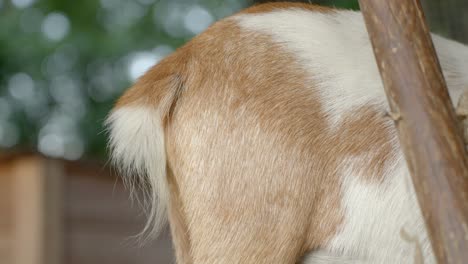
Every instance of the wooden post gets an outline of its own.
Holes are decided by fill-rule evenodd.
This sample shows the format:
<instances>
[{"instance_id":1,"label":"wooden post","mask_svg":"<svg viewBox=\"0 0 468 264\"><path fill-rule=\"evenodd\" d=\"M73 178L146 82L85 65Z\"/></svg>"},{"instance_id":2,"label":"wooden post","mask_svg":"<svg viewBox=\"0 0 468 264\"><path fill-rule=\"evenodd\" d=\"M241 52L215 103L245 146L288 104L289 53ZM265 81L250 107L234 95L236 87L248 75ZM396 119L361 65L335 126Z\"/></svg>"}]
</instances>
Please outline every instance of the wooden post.
<instances>
[{"instance_id":1,"label":"wooden post","mask_svg":"<svg viewBox=\"0 0 468 264\"><path fill-rule=\"evenodd\" d=\"M420 4L418 0L360 0L360 6L364 16L392 113L397 127L402 148L408 165L437 259L439 263L468 263L468 164L460 128L456 125L457 120L447 91L446 86Z\"/></svg>"},{"instance_id":2,"label":"wooden post","mask_svg":"<svg viewBox=\"0 0 468 264\"><path fill-rule=\"evenodd\" d=\"M0 259L0 263L29 264L58 264L63 263L63 225L62 198L64 174L62 162L48 159L34 155L19 155L2 159L0 154Z\"/></svg>"},{"instance_id":3,"label":"wooden post","mask_svg":"<svg viewBox=\"0 0 468 264\"><path fill-rule=\"evenodd\" d=\"M63 234L62 199L63 169L60 161L49 160L41 157L34 156L21 158L16 161L13 169L14 185L14 204L15 218L14 245L13 249L14 254L15 264L59 264L63 262L63 243L62 238Z\"/></svg>"}]
</instances>

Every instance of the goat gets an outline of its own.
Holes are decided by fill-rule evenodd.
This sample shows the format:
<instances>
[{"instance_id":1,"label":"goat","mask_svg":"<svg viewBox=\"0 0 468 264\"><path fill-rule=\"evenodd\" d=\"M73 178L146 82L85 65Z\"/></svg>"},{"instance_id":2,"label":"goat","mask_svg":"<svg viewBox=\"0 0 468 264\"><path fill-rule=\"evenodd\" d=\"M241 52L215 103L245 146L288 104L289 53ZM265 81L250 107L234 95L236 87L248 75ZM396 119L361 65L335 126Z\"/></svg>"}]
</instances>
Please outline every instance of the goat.
<instances>
[{"instance_id":1,"label":"goat","mask_svg":"<svg viewBox=\"0 0 468 264\"><path fill-rule=\"evenodd\" d=\"M252 7L217 22L149 70L118 100L107 121L113 162L127 175L138 175L149 183L151 208L146 232L157 234L168 217L178 263L286 263L414 263L415 259L427 263L436 263L392 120L385 114L389 111L383 87L362 16L359 12L295 3L270 3ZM457 101L468 82L468 47L433 34L434 41L452 99Z\"/></svg>"}]
</instances>

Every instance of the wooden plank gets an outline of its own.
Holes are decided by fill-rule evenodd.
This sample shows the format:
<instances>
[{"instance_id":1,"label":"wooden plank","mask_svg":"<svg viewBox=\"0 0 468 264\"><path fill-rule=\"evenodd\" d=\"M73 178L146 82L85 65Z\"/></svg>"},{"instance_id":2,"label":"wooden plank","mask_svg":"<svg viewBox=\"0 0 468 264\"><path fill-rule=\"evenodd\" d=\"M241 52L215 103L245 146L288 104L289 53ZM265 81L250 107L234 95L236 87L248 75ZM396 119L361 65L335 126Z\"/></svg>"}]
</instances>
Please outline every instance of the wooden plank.
<instances>
[{"instance_id":1,"label":"wooden plank","mask_svg":"<svg viewBox=\"0 0 468 264\"><path fill-rule=\"evenodd\" d=\"M0 260L5 261L5 263L12 263L12 255L11 251L12 247L13 213L13 194L12 190L13 182L14 176L13 178L11 167L9 162L0 162Z\"/></svg>"},{"instance_id":2,"label":"wooden plank","mask_svg":"<svg viewBox=\"0 0 468 264\"><path fill-rule=\"evenodd\" d=\"M14 241L13 246L13 258L15 264L43 264L42 260L43 256L43 239L44 235L42 226L44 217L42 208L43 180L41 173L41 164L39 159L33 158L27 158L15 161L14 178L14 222L13 237Z\"/></svg>"},{"instance_id":3,"label":"wooden plank","mask_svg":"<svg viewBox=\"0 0 468 264\"><path fill-rule=\"evenodd\" d=\"M381 75L399 135L400 142L408 164L430 236L439 263L468 263L468 164L460 128L456 125L457 120L446 87L419 1L415 0L385 1L375 0L359 0L372 42Z\"/></svg>"},{"instance_id":4,"label":"wooden plank","mask_svg":"<svg viewBox=\"0 0 468 264\"><path fill-rule=\"evenodd\" d=\"M45 235L43 238L43 242L45 245L43 263L48 264L62 264L64 260L64 223L64 201L63 203L64 196L65 176L64 164L60 161L47 159L43 161L43 172L44 190L42 205L44 212L44 229Z\"/></svg>"},{"instance_id":5,"label":"wooden plank","mask_svg":"<svg viewBox=\"0 0 468 264\"><path fill-rule=\"evenodd\" d=\"M63 234L61 194L63 191L62 185L63 171L59 162L32 155L32 156L18 157L12 161L13 190L13 201L12 199L14 225L12 231L12 248L14 264L61 264L63 259L62 238Z\"/></svg>"}]
</instances>

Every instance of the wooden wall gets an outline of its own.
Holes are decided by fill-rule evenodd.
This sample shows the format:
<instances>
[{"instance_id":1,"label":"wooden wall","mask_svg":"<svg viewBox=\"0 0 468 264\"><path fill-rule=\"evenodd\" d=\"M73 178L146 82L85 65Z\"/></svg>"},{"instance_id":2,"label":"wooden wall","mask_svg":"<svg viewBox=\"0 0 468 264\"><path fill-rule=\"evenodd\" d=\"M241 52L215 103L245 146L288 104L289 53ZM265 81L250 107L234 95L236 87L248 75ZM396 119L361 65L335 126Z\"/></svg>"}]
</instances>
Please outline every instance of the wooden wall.
<instances>
[{"instance_id":1,"label":"wooden wall","mask_svg":"<svg viewBox=\"0 0 468 264\"><path fill-rule=\"evenodd\" d=\"M422 0L421 2L423 6L426 17L433 32L434 32L467 44L468 42L468 1L464 0Z\"/></svg>"},{"instance_id":2,"label":"wooden wall","mask_svg":"<svg viewBox=\"0 0 468 264\"><path fill-rule=\"evenodd\" d=\"M117 178L111 175L108 169L99 164L53 160L36 155L24 155L0 156L0 264L107 264L141 264L166 264L173 263L172 251L169 237L167 233L160 239L142 246L138 244L138 240L132 237L140 231L144 224L144 215L138 206L132 206L128 193Z\"/></svg>"}]
</instances>

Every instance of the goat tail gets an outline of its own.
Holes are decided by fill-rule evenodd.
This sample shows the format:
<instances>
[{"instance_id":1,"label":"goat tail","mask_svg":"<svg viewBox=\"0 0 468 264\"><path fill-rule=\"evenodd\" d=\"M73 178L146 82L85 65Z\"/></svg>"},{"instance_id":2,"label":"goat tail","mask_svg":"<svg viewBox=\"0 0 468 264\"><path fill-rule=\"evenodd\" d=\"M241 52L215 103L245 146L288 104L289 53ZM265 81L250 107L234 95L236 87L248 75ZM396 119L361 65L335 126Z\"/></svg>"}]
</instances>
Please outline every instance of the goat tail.
<instances>
[{"instance_id":1,"label":"goat tail","mask_svg":"<svg viewBox=\"0 0 468 264\"><path fill-rule=\"evenodd\" d=\"M179 90L179 86L174 84L174 78L167 78L163 80L149 80L144 77L125 93L121 98L107 119L106 126L109 132L109 147L112 163L123 177L125 183L133 193L136 183L141 183L144 196L143 205L148 215L148 220L142 233L152 237L157 236L166 222L169 199L169 189L166 172L166 155L164 129L164 125L168 119ZM147 77L152 75L147 73Z\"/></svg>"}]
</instances>

